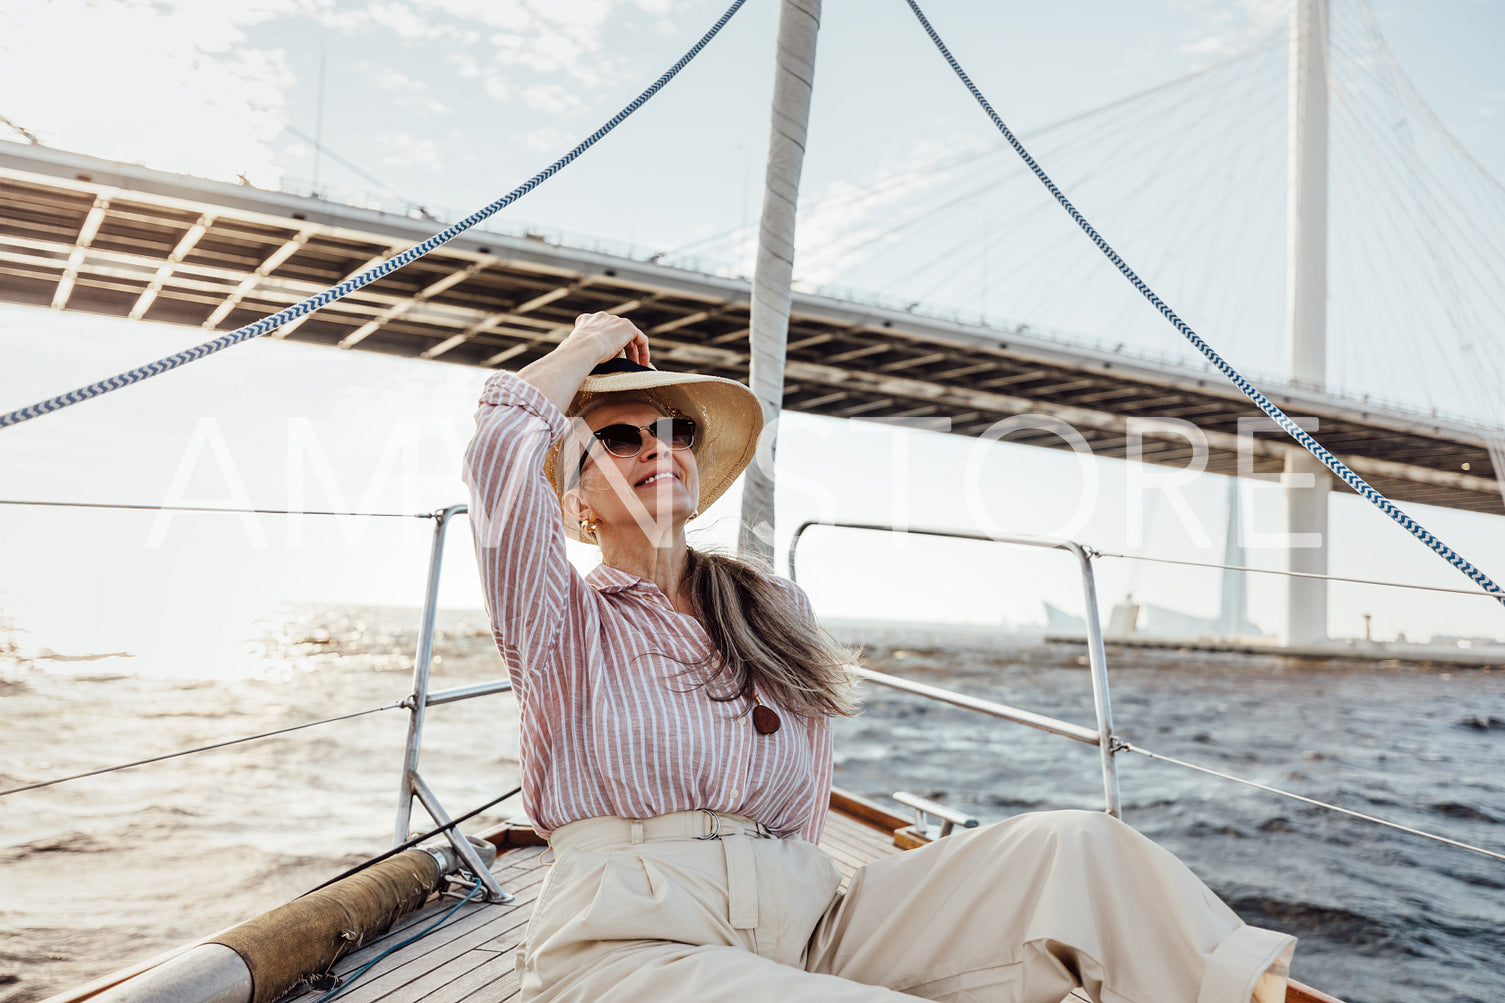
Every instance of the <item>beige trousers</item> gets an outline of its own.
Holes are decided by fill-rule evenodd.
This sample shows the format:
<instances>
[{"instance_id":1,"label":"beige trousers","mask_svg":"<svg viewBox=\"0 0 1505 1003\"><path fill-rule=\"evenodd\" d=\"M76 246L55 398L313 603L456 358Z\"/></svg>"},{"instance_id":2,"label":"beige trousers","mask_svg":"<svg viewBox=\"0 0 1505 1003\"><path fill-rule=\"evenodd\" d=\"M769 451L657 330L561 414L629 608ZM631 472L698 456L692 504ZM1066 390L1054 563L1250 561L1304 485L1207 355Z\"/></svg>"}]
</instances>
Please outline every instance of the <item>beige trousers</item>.
<instances>
[{"instance_id":1,"label":"beige trousers","mask_svg":"<svg viewBox=\"0 0 1505 1003\"><path fill-rule=\"evenodd\" d=\"M657 1001L695 1003L937 1000L976 1003L1058 1003L1079 985L1089 999L1118 1003L1280 1003L1295 938L1244 924L1175 857L1107 814L1083 811L1029 813L874 862L858 870L844 895L836 866L824 852L800 838L767 838L760 826L738 816L686 811L649 820L587 819L561 827L550 839L556 857L517 955L524 1001Z\"/></svg>"}]
</instances>

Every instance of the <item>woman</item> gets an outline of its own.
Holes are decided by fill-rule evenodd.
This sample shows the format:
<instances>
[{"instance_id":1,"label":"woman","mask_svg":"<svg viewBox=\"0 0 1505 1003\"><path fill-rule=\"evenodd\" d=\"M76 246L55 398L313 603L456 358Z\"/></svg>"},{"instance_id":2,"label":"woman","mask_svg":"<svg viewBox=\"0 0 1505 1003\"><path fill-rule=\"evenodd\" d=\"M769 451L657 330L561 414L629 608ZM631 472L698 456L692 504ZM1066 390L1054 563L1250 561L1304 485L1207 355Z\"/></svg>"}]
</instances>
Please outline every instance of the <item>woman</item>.
<instances>
[{"instance_id":1,"label":"woman","mask_svg":"<svg viewBox=\"0 0 1505 1003\"><path fill-rule=\"evenodd\" d=\"M517 955L524 1000L877 1001L913 999L1056 1002L1079 985L1096 999L1137 1003L1278 1003L1294 938L1244 925L1174 857L1101 812L1045 812L1017 817L861 868L844 894L833 862L818 848L831 784L830 717L853 712L844 652L817 627L801 589L741 562L690 550L684 524L723 493L752 457L762 422L756 399L735 381L651 369L647 338L624 318L591 313L551 353L515 374L500 372L488 380L465 465L478 553L495 639L509 669L521 710L521 758L525 807L556 855ZM565 536L599 545L603 563L583 579L565 559Z\"/></svg>"}]
</instances>

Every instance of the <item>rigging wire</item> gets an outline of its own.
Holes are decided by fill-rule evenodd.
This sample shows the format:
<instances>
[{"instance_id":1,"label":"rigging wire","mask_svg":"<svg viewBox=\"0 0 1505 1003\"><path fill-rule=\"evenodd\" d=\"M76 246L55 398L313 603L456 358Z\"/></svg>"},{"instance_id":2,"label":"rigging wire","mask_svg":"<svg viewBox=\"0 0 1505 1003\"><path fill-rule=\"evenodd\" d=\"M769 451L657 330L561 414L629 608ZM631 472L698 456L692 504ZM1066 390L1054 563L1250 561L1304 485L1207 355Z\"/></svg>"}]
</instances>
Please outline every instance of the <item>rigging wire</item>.
<instances>
[{"instance_id":1,"label":"rigging wire","mask_svg":"<svg viewBox=\"0 0 1505 1003\"><path fill-rule=\"evenodd\" d=\"M1094 556L1213 569L1231 570L1350 583L1393 587L1492 598L1498 598L1495 594L1484 590L1428 585L1390 580L1372 579L1279 569L1181 559L1112 551L1094 550Z\"/></svg>"},{"instance_id":2,"label":"rigging wire","mask_svg":"<svg viewBox=\"0 0 1505 1003\"><path fill-rule=\"evenodd\" d=\"M354 162L331 149L327 145L303 132L290 123L284 121L281 127L295 137L314 146L317 151L353 173L368 183L376 185L383 193L430 220L434 218L423 204L410 199L379 178L373 175ZM255 105L251 105L256 110L270 113L271 109ZM319 187L316 183L313 187L317 196Z\"/></svg>"},{"instance_id":3,"label":"rigging wire","mask_svg":"<svg viewBox=\"0 0 1505 1003\"><path fill-rule=\"evenodd\" d=\"M351 719L376 713L405 707L405 701L397 701L392 703L347 714L331 717L252 735L101 768L39 782L30 783L0 791L0 798L22 792L48 787L67 782L114 772L277 736L317 726Z\"/></svg>"},{"instance_id":4,"label":"rigging wire","mask_svg":"<svg viewBox=\"0 0 1505 1003\"><path fill-rule=\"evenodd\" d=\"M317 516L434 519L436 514L431 512L413 513L361 511L305 510L168 505L161 505L20 499L0 499L0 505L39 507L92 508L112 510L197 512L266 515Z\"/></svg>"},{"instance_id":5,"label":"rigging wire","mask_svg":"<svg viewBox=\"0 0 1505 1003\"><path fill-rule=\"evenodd\" d=\"M433 837L452 830L462 823L515 796L522 791L519 786L453 819L449 822L407 840L376 856L362 862L310 889L299 896L301 898L362 871L401 852L412 848Z\"/></svg>"},{"instance_id":6,"label":"rigging wire","mask_svg":"<svg viewBox=\"0 0 1505 1003\"><path fill-rule=\"evenodd\" d=\"M274 330L358 290L425 255L529 193L598 142L643 105L680 72L722 29L747 0L735 0L709 30L672 66L612 118L559 159L508 194L427 239L350 278L292 306L198 346L55 397L0 415L0 428L11 426L147 379Z\"/></svg>"},{"instance_id":7,"label":"rigging wire","mask_svg":"<svg viewBox=\"0 0 1505 1003\"><path fill-rule=\"evenodd\" d=\"M1505 606L1505 591L1490 578L1378 492L1300 427L1234 369L1155 294L1107 243L1050 179L1014 136L964 71L926 18L915 0L906 0L924 30L961 81L1015 150L1077 224L1131 283L1234 385L1340 479L1371 502L1460 571L1490 592Z\"/></svg>"},{"instance_id":8,"label":"rigging wire","mask_svg":"<svg viewBox=\"0 0 1505 1003\"><path fill-rule=\"evenodd\" d=\"M1398 831L1422 837L1505 862L1505 854L1330 803L1292 792L1138 747L1114 737L1114 750L1130 752L1154 760L1170 763L1181 767L1342 814Z\"/></svg>"}]
</instances>

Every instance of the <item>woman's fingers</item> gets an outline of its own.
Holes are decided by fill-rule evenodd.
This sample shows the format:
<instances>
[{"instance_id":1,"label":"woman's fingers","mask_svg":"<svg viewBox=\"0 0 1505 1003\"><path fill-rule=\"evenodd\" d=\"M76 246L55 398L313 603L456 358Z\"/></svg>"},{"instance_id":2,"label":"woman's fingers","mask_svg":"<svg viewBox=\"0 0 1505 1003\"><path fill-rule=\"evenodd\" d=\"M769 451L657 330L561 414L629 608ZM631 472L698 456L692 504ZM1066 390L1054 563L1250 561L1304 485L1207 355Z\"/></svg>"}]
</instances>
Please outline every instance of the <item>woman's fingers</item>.
<instances>
[{"instance_id":1,"label":"woman's fingers","mask_svg":"<svg viewBox=\"0 0 1505 1003\"><path fill-rule=\"evenodd\" d=\"M649 358L649 346L646 336L639 331L626 347L627 356L634 362L640 365L646 366L650 365Z\"/></svg>"},{"instance_id":2,"label":"woman's fingers","mask_svg":"<svg viewBox=\"0 0 1505 1003\"><path fill-rule=\"evenodd\" d=\"M620 356L645 366L648 353L646 337L628 319L609 313L593 313L578 315L572 336L586 337L596 341L600 351L600 362Z\"/></svg>"}]
</instances>

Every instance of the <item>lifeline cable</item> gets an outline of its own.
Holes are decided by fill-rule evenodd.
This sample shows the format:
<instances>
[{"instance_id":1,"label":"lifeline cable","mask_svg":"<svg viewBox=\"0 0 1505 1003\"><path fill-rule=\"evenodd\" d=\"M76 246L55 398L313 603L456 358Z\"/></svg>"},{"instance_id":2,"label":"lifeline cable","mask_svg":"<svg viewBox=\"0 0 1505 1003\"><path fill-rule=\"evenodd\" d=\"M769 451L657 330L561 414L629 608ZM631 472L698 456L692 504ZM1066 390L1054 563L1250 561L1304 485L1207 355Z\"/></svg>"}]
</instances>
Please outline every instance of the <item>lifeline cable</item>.
<instances>
[{"instance_id":1,"label":"lifeline cable","mask_svg":"<svg viewBox=\"0 0 1505 1003\"><path fill-rule=\"evenodd\" d=\"M23 499L0 499L0 506L22 506L68 508L87 508L135 511L274 515L304 516L317 516L434 519L436 514L431 512L415 513L367 511L301 510L258 508L236 508L213 506L162 505L130 503L88 502Z\"/></svg>"},{"instance_id":2,"label":"lifeline cable","mask_svg":"<svg viewBox=\"0 0 1505 1003\"><path fill-rule=\"evenodd\" d=\"M303 723L275 730L220 742L75 774L23 785L0 791L0 798L25 791L43 788L71 781L123 770L285 734L325 724L347 720L383 711L403 708L406 702L401 701L338 716Z\"/></svg>"},{"instance_id":3,"label":"lifeline cable","mask_svg":"<svg viewBox=\"0 0 1505 1003\"><path fill-rule=\"evenodd\" d=\"M1278 795L1405 833L1422 837L1505 862L1505 854L1375 816L1282 789L1138 747L1115 738L1115 752L1122 751L1137 754L1153 760L1165 762L1221 779L1241 784L1266 792Z\"/></svg>"},{"instance_id":4,"label":"lifeline cable","mask_svg":"<svg viewBox=\"0 0 1505 1003\"><path fill-rule=\"evenodd\" d=\"M678 61L610 120L560 158L513 191L457 223L364 272L288 308L202 344L129 371L0 416L0 428L11 426L135 383L205 357L233 345L268 333L288 322L304 316L359 289L415 261L524 196L590 148L656 94L708 44L747 0L733 0L732 4L710 28Z\"/></svg>"},{"instance_id":5,"label":"lifeline cable","mask_svg":"<svg viewBox=\"0 0 1505 1003\"><path fill-rule=\"evenodd\" d=\"M1409 589L1492 598L1496 598L1495 594L1480 590L1428 585L1398 581L1322 574L1275 568L1263 568L1246 565L1198 561L1140 554L1099 550L1094 550L1094 558L1115 558L1173 565L1237 571L1321 580Z\"/></svg>"},{"instance_id":6,"label":"lifeline cable","mask_svg":"<svg viewBox=\"0 0 1505 1003\"><path fill-rule=\"evenodd\" d=\"M327 886L364 870L399 853L412 848L426 840L449 830L521 792L522 787L518 786L448 822L424 833L410 838L406 841L375 857L368 859L329 879L299 896L304 897Z\"/></svg>"},{"instance_id":7,"label":"lifeline cable","mask_svg":"<svg viewBox=\"0 0 1505 1003\"><path fill-rule=\"evenodd\" d=\"M1035 175L1098 248L1148 301L1228 379L1269 417L1346 484L1505 605L1505 591L1488 576L1450 548L1368 484L1300 427L1233 368L1151 290L1098 233L1039 166L971 80L933 28L915 0L905 0L924 30L951 68L1007 141Z\"/></svg>"}]
</instances>

